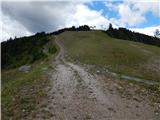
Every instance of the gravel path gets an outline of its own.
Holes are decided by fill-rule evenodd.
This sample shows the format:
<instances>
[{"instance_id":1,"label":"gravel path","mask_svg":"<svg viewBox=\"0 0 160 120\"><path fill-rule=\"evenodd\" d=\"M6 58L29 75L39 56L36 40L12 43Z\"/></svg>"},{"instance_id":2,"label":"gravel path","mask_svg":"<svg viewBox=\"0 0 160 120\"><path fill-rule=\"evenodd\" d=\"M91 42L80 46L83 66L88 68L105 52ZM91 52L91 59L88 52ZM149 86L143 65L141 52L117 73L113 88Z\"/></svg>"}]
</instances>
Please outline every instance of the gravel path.
<instances>
[{"instance_id":1,"label":"gravel path","mask_svg":"<svg viewBox=\"0 0 160 120\"><path fill-rule=\"evenodd\" d=\"M36 120L42 120L46 119L51 120L158 120L158 117L155 116L154 109L148 104L147 100L141 100L141 101L130 99L122 98L116 90L115 92L114 85L111 84L109 90L105 84L106 84L103 79L98 77L97 75L93 75L86 71L84 67L67 62L64 58L64 54L65 52L63 47L56 36L56 44L60 47L60 51L56 58L56 62L53 64L56 64L56 70L53 72L51 80L52 80L52 87L49 93L49 98L47 102L47 105L42 108L32 119Z\"/></svg>"}]
</instances>

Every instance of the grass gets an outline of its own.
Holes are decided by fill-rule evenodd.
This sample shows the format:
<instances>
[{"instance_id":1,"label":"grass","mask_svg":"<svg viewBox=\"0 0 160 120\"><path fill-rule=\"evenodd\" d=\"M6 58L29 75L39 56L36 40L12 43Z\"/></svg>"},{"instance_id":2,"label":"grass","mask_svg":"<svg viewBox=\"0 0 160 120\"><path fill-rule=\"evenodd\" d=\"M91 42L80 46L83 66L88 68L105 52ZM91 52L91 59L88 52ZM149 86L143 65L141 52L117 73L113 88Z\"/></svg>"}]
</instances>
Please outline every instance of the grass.
<instances>
[{"instance_id":1,"label":"grass","mask_svg":"<svg viewBox=\"0 0 160 120\"><path fill-rule=\"evenodd\" d=\"M1 104L2 112L2 119L5 120L11 119L16 120L23 118L23 119L34 111L36 107L40 102L41 100L47 96L47 92L46 89L50 84L50 82L46 73L51 67L50 65L50 61L54 59L53 58L55 55L55 51L54 54L48 54L48 57L44 59L39 60L30 65L32 66L31 72L30 70L29 73L25 73L18 71L18 68L11 69L7 70L3 70L2 68L1 79L1 96L2 106Z\"/></svg>"},{"instance_id":2,"label":"grass","mask_svg":"<svg viewBox=\"0 0 160 120\"><path fill-rule=\"evenodd\" d=\"M14 119L18 119L23 118L28 115L31 111L33 111L36 105L40 102L41 98L45 97L47 95L45 89L46 86L49 85L49 80L44 76L44 72L42 68L47 67L49 67L48 66L47 62L43 62L42 64L36 63L37 64L32 65L32 70L28 73L22 73L17 70L18 69L13 69L5 71L2 71L2 114L2 118L3 120L8 119L11 117Z\"/></svg>"},{"instance_id":3,"label":"grass","mask_svg":"<svg viewBox=\"0 0 160 120\"><path fill-rule=\"evenodd\" d=\"M87 64L91 64L103 66L108 66L108 69L115 72L122 74L124 74L141 78L160 82L160 69L157 67L160 67L160 55L160 48L158 47L153 46L131 41L122 40L114 39L110 37L106 34L100 31L90 31L85 32L65 32L60 35L59 38L65 47L69 55L74 61L78 60L83 63Z\"/></svg>"}]
</instances>

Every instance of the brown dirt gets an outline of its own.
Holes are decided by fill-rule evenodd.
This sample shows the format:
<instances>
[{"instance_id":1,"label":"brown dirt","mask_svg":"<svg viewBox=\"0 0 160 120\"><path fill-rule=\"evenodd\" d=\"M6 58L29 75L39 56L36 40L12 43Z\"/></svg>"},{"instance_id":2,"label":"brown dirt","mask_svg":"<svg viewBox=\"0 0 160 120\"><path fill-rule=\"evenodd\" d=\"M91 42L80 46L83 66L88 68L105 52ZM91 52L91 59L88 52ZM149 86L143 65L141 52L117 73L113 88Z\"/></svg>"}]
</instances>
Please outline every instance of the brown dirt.
<instances>
[{"instance_id":1,"label":"brown dirt","mask_svg":"<svg viewBox=\"0 0 160 120\"><path fill-rule=\"evenodd\" d=\"M120 91L124 89L117 83L108 77L101 76L94 74L89 73L85 68L79 65L68 62L64 59L65 50L60 42L56 36L56 44L60 47L60 51L56 58L56 61L52 63L57 68L53 71L51 79L52 83L51 88L48 94L48 99L42 102L42 104L38 107L36 112L27 119L42 120L46 119L51 120L158 120L160 113L154 113L155 107L151 106L147 96L140 97L132 94L129 98L121 96ZM133 90L127 90L132 91ZM130 89L132 88L127 88Z\"/></svg>"}]
</instances>

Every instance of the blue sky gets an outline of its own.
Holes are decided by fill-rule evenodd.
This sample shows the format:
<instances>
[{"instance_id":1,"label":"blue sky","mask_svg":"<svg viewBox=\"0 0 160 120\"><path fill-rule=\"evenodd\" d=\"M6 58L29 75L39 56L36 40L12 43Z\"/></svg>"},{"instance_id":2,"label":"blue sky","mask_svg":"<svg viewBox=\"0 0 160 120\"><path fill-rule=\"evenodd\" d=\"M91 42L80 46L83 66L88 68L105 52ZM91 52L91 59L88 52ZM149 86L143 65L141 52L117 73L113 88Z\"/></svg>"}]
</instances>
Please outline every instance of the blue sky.
<instances>
[{"instance_id":1,"label":"blue sky","mask_svg":"<svg viewBox=\"0 0 160 120\"><path fill-rule=\"evenodd\" d=\"M95 26L95 29L100 29L107 30L109 23L112 23L113 27L117 28L120 27L125 27L131 30L145 34L153 36L156 29L160 29L160 0L126 0L120 1L114 0L114 2L110 0L103 0L99 1L91 0L59 0L45 1L34 0L34 2L31 0L20 1L15 0L11 1L6 2L2 2L0 14L0 24L3 32L0 32L1 40L2 41L9 39L10 37L14 38L15 36L18 37L31 35L37 32L41 32L43 31L47 32L51 32L65 27L78 26L86 24L90 26Z\"/></svg>"},{"instance_id":2,"label":"blue sky","mask_svg":"<svg viewBox=\"0 0 160 120\"><path fill-rule=\"evenodd\" d=\"M103 11L102 15L105 16L107 15L109 17L113 17L118 18L118 16L116 12L115 11L111 11L105 6L104 1L94 1L91 3L86 3L86 4L90 9L98 11L103 10ZM119 2L114 2L114 4L121 3Z\"/></svg>"},{"instance_id":3,"label":"blue sky","mask_svg":"<svg viewBox=\"0 0 160 120\"><path fill-rule=\"evenodd\" d=\"M118 11L113 10L109 10L109 7L107 7L106 8L105 3L104 1L95 1L91 3L88 3L86 4L90 9L98 11L103 11L102 14L104 16L110 19L110 18L114 18L116 19L120 18L119 13L118 15ZM142 28L152 26L156 26L160 25L160 15L154 15L152 12L153 11L148 11L144 13L144 17L147 19L145 21L139 24L133 25L134 26L127 25L124 27L133 28ZM123 4L123 1L117 1L113 2L108 2L109 3L111 3L116 6L116 5ZM157 11L159 11L159 13L157 14L160 14L160 11L158 8ZM142 2L141 2L142 4L144 3ZM159 4L158 2L157 4ZM107 4L107 1L106 3Z\"/></svg>"},{"instance_id":4,"label":"blue sky","mask_svg":"<svg viewBox=\"0 0 160 120\"><path fill-rule=\"evenodd\" d=\"M160 25L160 17L156 16L155 16L150 12L149 12L145 14L147 21L137 26L137 27L141 28L149 26L156 26Z\"/></svg>"},{"instance_id":5,"label":"blue sky","mask_svg":"<svg viewBox=\"0 0 160 120\"><path fill-rule=\"evenodd\" d=\"M147 12L143 13L143 17L144 16L146 20L143 22L139 24L131 25L126 25L123 27L132 28L138 28L151 27L158 26L160 25L160 9L157 9L157 13L159 10L159 14L158 12L159 15L154 15L153 12L148 10ZM86 4L90 9L98 11L103 11L102 14L104 16L108 18L108 19L113 18L118 19L120 18L120 14L119 16L118 11L108 9L110 8L108 7L106 7L107 1L106 3L103 1L94 1L91 3L86 3ZM115 5L115 7L121 4L124 4L124 1L116 1L112 2L107 2L112 4ZM143 5L144 2L146 3L147 3L147 1L145 2L146 1L140 3ZM160 4L157 2L157 3L155 2L156 4ZM150 3L149 1L148 4ZM123 11L126 12L128 11Z\"/></svg>"}]
</instances>

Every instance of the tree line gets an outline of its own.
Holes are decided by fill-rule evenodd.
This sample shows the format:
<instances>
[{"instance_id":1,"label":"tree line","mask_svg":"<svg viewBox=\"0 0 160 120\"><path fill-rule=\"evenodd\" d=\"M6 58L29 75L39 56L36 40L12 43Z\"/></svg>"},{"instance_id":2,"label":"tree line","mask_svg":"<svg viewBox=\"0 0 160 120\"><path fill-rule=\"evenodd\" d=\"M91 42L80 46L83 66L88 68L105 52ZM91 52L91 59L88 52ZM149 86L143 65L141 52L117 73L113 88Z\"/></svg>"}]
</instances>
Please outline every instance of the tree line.
<instances>
[{"instance_id":1,"label":"tree line","mask_svg":"<svg viewBox=\"0 0 160 120\"><path fill-rule=\"evenodd\" d=\"M56 35L57 35L66 31L90 31L90 27L87 25L83 25L76 28L75 26L73 26L68 28L64 28L54 32L53 32L49 34Z\"/></svg>"},{"instance_id":2,"label":"tree line","mask_svg":"<svg viewBox=\"0 0 160 120\"><path fill-rule=\"evenodd\" d=\"M85 25L77 27L73 26L69 28L60 29L60 30L50 33L46 34L45 32L35 33L37 34L27 37L23 37L17 38L15 37L14 39L10 38L10 39L1 43L1 65L2 69L6 69L13 68L20 66L24 64L29 64L34 62L37 60L42 59L48 56L43 52L43 47L48 41L49 43L48 35L57 35L65 31L86 31L90 30L89 26ZM53 54L54 53L57 51L56 47L54 46L51 47L47 49L49 49L48 52Z\"/></svg>"},{"instance_id":3,"label":"tree line","mask_svg":"<svg viewBox=\"0 0 160 120\"><path fill-rule=\"evenodd\" d=\"M46 34L45 32L37 33L34 35L27 37L22 37L13 39L11 38L8 40L1 43L1 65L2 69L5 69L17 67L24 64L29 64L34 62L35 61L46 57L46 53L45 55L43 51L43 47L48 41L49 43L48 35L57 35L66 31L90 31L90 27L86 25L85 25L77 27L73 26L69 28L64 28L54 32ZM125 28L114 29L112 26L112 24L110 24L108 30L104 31L105 33L114 38L139 42L152 45L159 46L160 48L160 39L155 37L153 37L146 35L134 32L131 31ZM56 49L54 45L52 49L50 47L49 51L52 53L53 53L57 50Z\"/></svg>"},{"instance_id":4,"label":"tree line","mask_svg":"<svg viewBox=\"0 0 160 120\"><path fill-rule=\"evenodd\" d=\"M156 37L149 36L144 34L133 32L125 28L119 27L121 28L115 29L111 26L113 25L111 24L110 23L108 30L105 31L105 33L106 33L110 36L114 38L120 39L133 41L138 42L139 42L152 45L160 47L160 39Z\"/></svg>"},{"instance_id":5,"label":"tree line","mask_svg":"<svg viewBox=\"0 0 160 120\"><path fill-rule=\"evenodd\" d=\"M44 32L40 32L42 33L36 33L35 35L28 37L15 38L15 39L10 38L10 39L1 43L1 65L2 69L5 69L14 68L24 64L29 64L34 62L35 61L46 57L46 56L43 52L43 47L49 40Z\"/></svg>"}]
</instances>

